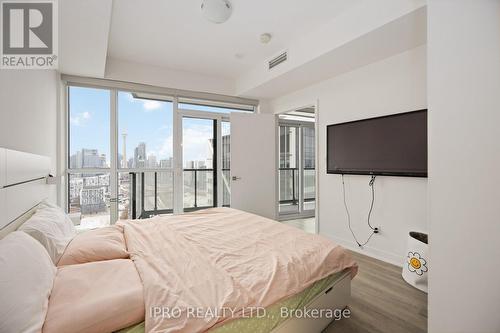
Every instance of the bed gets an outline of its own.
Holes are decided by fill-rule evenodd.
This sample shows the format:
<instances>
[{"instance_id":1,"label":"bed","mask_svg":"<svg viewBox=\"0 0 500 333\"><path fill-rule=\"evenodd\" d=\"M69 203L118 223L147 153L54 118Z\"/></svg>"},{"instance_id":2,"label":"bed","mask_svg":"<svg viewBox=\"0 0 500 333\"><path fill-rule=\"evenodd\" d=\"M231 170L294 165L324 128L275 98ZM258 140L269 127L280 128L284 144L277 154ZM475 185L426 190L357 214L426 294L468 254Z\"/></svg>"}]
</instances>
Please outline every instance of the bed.
<instances>
[{"instance_id":1,"label":"bed","mask_svg":"<svg viewBox=\"0 0 500 333\"><path fill-rule=\"evenodd\" d=\"M78 330L87 320L94 319L114 306L81 306L88 312L88 319L83 315L78 318L78 304L67 317L73 316L73 321L67 321L63 327L53 323L64 317L66 306L55 305L56 300L74 301L76 294L67 292L67 282L61 282L65 275L79 275L78 271L93 268L107 270L112 263L118 267L128 267L127 276L137 275L125 281L115 280L110 289L116 286L120 297L134 290L134 302L142 302L143 318L139 320L140 311L134 313L135 323L120 327L115 331L131 333L146 332L271 332L320 332L333 320L340 319L341 310L347 306L350 296L350 282L356 273L357 267L345 250L320 236L307 234L299 230L259 216L228 208L216 208L175 216L160 216L145 220L120 222L116 228L122 233L130 259L121 258L59 267L55 273L53 290L48 301L48 307L43 332L84 331L110 331L110 326L96 326L86 330ZM0 239L22 226L37 211L37 203L46 198L40 175L46 171L37 170L34 178L33 170L24 175L23 188L9 200L27 201L9 213L0 232ZM218 313L212 316L188 317L189 307L200 309L231 309L232 313ZM78 298L84 304L85 290L92 290L92 277L81 281L73 278L71 286L78 286ZM184 315L179 318L152 315L161 306L162 310L180 308ZM0 201L5 205L5 190L15 188L2 181L0 188ZM26 196L22 193L28 190L26 184L38 190L35 195ZM10 168L4 165L1 174L8 174ZM312 315L307 309L317 309L319 315ZM66 286L56 290L57 285Z\"/></svg>"},{"instance_id":2,"label":"bed","mask_svg":"<svg viewBox=\"0 0 500 333\"><path fill-rule=\"evenodd\" d=\"M338 320L342 319L342 315L341 311L336 311L330 320L313 319L300 321L288 319L280 314L282 309L286 309L287 313L297 310L310 309L344 309L350 296L350 290L349 286L351 277L349 272L339 272L331 275L315 283L301 292L294 295L271 306L266 309L266 317L241 318L229 322L219 327L208 331L214 333L230 333L234 332L243 333L266 332L319 332L332 320ZM118 331L117 333L145 333L145 323L142 322L138 324Z\"/></svg>"}]
</instances>

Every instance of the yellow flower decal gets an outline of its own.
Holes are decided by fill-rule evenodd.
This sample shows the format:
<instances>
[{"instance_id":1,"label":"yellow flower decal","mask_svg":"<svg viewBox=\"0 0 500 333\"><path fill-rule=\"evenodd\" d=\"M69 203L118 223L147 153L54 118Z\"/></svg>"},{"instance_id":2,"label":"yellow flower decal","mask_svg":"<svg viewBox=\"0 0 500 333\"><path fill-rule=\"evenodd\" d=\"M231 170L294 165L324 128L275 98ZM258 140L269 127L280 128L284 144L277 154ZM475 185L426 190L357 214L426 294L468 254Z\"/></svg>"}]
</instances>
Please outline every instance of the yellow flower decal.
<instances>
[{"instance_id":1,"label":"yellow flower decal","mask_svg":"<svg viewBox=\"0 0 500 333\"><path fill-rule=\"evenodd\" d=\"M423 275L423 273L428 271L427 265L427 261L423 258L422 258L420 254L416 252L409 252L407 257L408 267L408 268L410 272L414 272L418 275Z\"/></svg>"}]
</instances>

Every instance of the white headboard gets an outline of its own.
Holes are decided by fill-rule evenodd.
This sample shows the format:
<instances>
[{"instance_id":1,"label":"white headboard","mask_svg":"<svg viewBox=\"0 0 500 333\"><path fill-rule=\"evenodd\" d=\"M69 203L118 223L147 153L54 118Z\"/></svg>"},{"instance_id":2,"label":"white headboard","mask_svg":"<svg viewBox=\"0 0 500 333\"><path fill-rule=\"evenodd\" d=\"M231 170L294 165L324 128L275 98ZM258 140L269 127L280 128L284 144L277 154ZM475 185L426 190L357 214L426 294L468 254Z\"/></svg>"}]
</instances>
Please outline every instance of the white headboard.
<instances>
[{"instance_id":1,"label":"white headboard","mask_svg":"<svg viewBox=\"0 0 500 333\"><path fill-rule=\"evenodd\" d=\"M17 229L19 219L29 213L35 206L48 197L49 193L49 187L46 183L46 178L50 172L50 157L0 148L0 238L10 231Z\"/></svg>"}]
</instances>

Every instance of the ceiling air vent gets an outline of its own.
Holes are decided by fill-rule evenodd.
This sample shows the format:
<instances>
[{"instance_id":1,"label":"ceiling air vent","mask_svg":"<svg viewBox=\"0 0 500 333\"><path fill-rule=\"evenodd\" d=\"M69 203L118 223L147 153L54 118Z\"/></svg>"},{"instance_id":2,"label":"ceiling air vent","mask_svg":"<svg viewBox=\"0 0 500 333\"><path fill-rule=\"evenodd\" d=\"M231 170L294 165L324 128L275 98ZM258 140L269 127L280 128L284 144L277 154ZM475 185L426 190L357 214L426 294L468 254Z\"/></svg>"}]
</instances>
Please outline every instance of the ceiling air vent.
<instances>
[{"instance_id":1,"label":"ceiling air vent","mask_svg":"<svg viewBox=\"0 0 500 333\"><path fill-rule=\"evenodd\" d=\"M268 66L269 70L272 69L287 60L288 55L286 51L283 52L268 62Z\"/></svg>"}]
</instances>

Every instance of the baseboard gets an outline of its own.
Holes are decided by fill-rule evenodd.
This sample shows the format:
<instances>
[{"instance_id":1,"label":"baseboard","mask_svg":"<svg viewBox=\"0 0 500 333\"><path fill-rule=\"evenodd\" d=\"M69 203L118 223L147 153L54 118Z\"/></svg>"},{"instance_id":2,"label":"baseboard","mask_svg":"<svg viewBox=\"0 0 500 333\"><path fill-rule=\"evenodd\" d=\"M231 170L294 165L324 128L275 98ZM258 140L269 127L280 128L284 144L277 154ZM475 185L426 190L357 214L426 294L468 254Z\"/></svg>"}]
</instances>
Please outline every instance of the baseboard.
<instances>
[{"instance_id":1,"label":"baseboard","mask_svg":"<svg viewBox=\"0 0 500 333\"><path fill-rule=\"evenodd\" d=\"M320 233L323 235L331 239L340 245L348 249L379 260L390 263L397 266L402 267L404 261L404 257L385 251L368 246L361 248L352 240L347 240L325 233Z\"/></svg>"}]
</instances>

